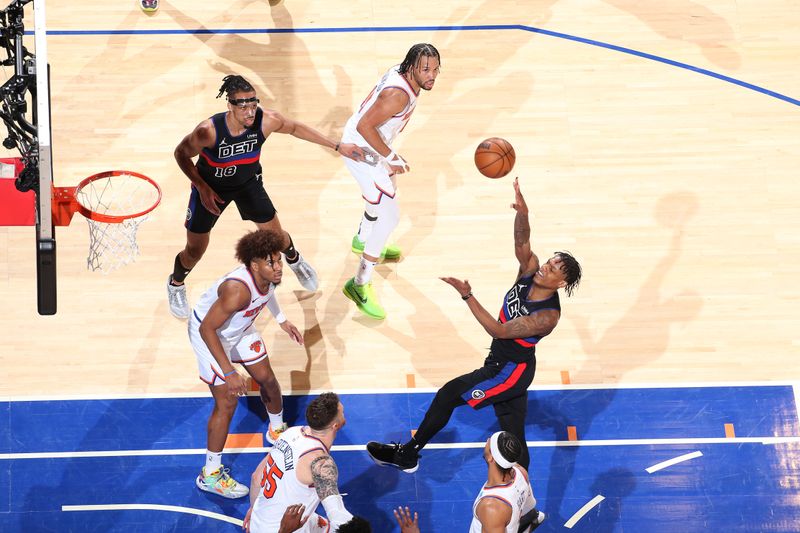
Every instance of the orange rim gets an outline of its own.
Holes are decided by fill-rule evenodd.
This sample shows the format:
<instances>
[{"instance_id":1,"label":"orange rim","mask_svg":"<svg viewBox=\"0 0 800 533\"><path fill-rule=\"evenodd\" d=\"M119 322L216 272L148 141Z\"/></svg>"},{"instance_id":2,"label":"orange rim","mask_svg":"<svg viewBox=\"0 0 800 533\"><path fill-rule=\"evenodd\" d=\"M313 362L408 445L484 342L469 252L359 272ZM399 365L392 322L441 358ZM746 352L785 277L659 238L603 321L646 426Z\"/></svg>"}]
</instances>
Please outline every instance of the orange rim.
<instances>
[{"instance_id":1,"label":"orange rim","mask_svg":"<svg viewBox=\"0 0 800 533\"><path fill-rule=\"evenodd\" d=\"M158 206L162 197L162 192L159 185L152 179L142 174L136 172L124 170L112 170L98 173L90 176L81 181L76 188L74 192L74 196L77 204L77 210L85 217L94 221L108 223L120 223L128 219L140 217L146 215ZM115 176L121 176L128 175L144 181L153 186L157 192L157 197L153 205L148 208L136 213L121 215L110 215L96 212L83 205L77 200L80 192L85 186L94 181Z\"/></svg>"}]
</instances>

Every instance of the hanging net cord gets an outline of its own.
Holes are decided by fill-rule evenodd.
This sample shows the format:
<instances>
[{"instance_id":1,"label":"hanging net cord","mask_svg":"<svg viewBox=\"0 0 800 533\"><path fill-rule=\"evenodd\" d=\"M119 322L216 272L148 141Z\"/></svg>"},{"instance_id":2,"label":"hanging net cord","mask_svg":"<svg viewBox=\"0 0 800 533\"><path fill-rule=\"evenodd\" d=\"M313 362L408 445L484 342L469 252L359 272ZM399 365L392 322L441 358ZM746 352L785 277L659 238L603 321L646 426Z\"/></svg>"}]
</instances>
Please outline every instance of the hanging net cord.
<instances>
[{"instance_id":1,"label":"hanging net cord","mask_svg":"<svg viewBox=\"0 0 800 533\"><path fill-rule=\"evenodd\" d=\"M85 208L99 215L121 217L146 211L159 202L159 190L151 183L134 175L122 173L100 178L87 183L75 193L76 200ZM87 259L87 268L93 271L111 272L134 261L139 254L136 236L139 225L147 219L146 215L123 219L117 222L103 222L87 218L90 231L89 253Z\"/></svg>"}]
</instances>

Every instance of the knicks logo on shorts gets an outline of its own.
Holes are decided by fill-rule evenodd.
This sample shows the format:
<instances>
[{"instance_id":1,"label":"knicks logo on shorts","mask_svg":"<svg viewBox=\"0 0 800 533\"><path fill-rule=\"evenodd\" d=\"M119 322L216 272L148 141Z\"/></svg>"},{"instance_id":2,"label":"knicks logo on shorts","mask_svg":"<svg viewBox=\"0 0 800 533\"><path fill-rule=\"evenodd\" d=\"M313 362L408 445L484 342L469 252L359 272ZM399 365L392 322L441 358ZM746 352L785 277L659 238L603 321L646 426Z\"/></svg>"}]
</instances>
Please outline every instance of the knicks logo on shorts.
<instances>
[{"instance_id":1,"label":"knicks logo on shorts","mask_svg":"<svg viewBox=\"0 0 800 533\"><path fill-rule=\"evenodd\" d=\"M262 350L262 342L260 341L256 341L251 344L249 348L252 352L256 353L260 353Z\"/></svg>"},{"instance_id":2,"label":"knicks logo on shorts","mask_svg":"<svg viewBox=\"0 0 800 533\"><path fill-rule=\"evenodd\" d=\"M192 215L192 213L191 209L187 209L186 219L187 221L191 219Z\"/></svg>"},{"instance_id":3,"label":"knicks logo on shorts","mask_svg":"<svg viewBox=\"0 0 800 533\"><path fill-rule=\"evenodd\" d=\"M485 392L479 389L474 389L471 394L472 398L477 400L481 399L485 397Z\"/></svg>"}]
</instances>

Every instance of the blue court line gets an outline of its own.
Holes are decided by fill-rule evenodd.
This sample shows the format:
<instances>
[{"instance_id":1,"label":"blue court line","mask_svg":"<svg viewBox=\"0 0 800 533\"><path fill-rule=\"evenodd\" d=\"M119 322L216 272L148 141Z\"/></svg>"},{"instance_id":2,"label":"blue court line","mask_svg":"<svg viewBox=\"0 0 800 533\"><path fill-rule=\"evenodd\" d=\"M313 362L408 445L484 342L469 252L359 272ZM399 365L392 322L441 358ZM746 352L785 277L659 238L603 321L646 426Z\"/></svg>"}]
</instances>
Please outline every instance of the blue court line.
<instances>
[{"instance_id":1,"label":"blue court line","mask_svg":"<svg viewBox=\"0 0 800 533\"><path fill-rule=\"evenodd\" d=\"M453 25L455 26L355 27L288 28L224 29L204 29L124 30L48 30L47 34L54 36L117 35L218 35L241 34L283 34L401 32L440 31L474 31L519 30L540 34L598 47L658 62L707 76L790 103L800 107L800 100L754 84L706 69L652 54L613 44L563 33L525 25ZM25 34L33 34L29 31Z\"/></svg>"}]
</instances>

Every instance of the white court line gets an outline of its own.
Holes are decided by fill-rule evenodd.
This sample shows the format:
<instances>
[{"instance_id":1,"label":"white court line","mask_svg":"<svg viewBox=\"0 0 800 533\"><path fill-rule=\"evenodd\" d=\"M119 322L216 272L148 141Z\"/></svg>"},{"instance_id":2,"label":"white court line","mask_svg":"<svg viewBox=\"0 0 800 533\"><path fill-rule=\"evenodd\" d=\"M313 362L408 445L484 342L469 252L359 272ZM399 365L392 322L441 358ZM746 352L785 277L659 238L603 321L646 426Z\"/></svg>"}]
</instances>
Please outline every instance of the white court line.
<instances>
[{"instance_id":1,"label":"white court line","mask_svg":"<svg viewBox=\"0 0 800 533\"><path fill-rule=\"evenodd\" d=\"M230 523L235 525L242 526L244 521L221 514L199 509L177 506L153 504L112 504L110 505L66 505L62 506L62 511L106 511L129 510L153 510L174 512L197 515L214 519Z\"/></svg>"},{"instance_id":2,"label":"white court line","mask_svg":"<svg viewBox=\"0 0 800 533\"><path fill-rule=\"evenodd\" d=\"M794 437L748 437L724 438L644 439L591 440L571 441L527 441L527 447L532 448L597 446L679 445L752 443L768 445L787 443L800 443L800 436ZM206 455L206 448L201 449L165 449L90 451L5 453L0 455L0 460L78 458L144 456ZM452 443L433 443L426 445L426 449L458 449L481 448L485 447L485 441L478 442ZM250 447L246 448L226 448L223 453L238 454L266 453L270 447ZM365 450L366 445L355 444L351 445L334 445L330 450L344 452Z\"/></svg>"},{"instance_id":3,"label":"white court line","mask_svg":"<svg viewBox=\"0 0 800 533\"><path fill-rule=\"evenodd\" d=\"M769 386L793 386L795 391L796 403L800 407L800 402L797 398L800 393L800 382L794 381L734 381L728 382L636 383L614 384L575 384L533 385L527 389L531 391L568 390L623 390L627 389L692 388L750 387ZM66 401L75 400L153 399L186 398L210 398L208 392L199 391L195 392L171 393L133 393L37 396L0 396L0 402ZM433 393L438 392L439 388L381 388L379 389L324 389L304 391L284 391L284 395L316 395L333 390L337 394L349 395L370 394ZM248 395L255 396L258 392L249 392Z\"/></svg>"},{"instance_id":4,"label":"white court line","mask_svg":"<svg viewBox=\"0 0 800 533\"><path fill-rule=\"evenodd\" d=\"M602 495L597 495L591 500L587 503L579 510L565 523L565 527L570 529L586 514L594 507L605 499Z\"/></svg>"},{"instance_id":5,"label":"white court line","mask_svg":"<svg viewBox=\"0 0 800 533\"><path fill-rule=\"evenodd\" d=\"M646 471L651 474L655 472L676 464L690 460L704 455L699 451L688 453L656 464L650 467L646 468Z\"/></svg>"}]
</instances>

